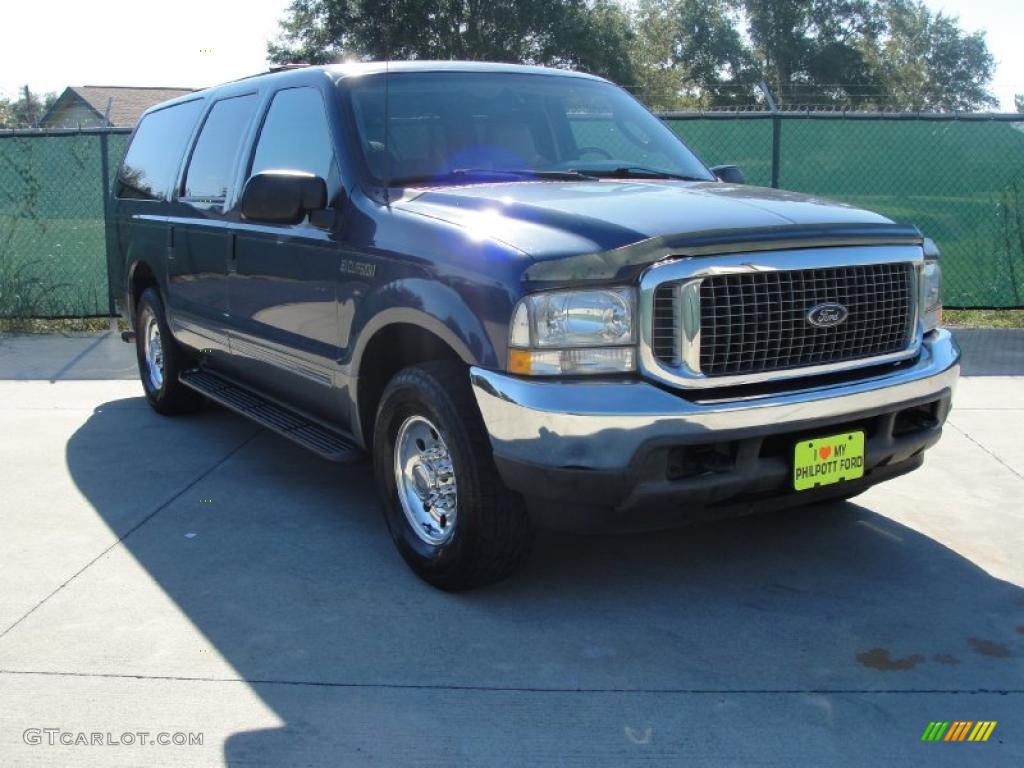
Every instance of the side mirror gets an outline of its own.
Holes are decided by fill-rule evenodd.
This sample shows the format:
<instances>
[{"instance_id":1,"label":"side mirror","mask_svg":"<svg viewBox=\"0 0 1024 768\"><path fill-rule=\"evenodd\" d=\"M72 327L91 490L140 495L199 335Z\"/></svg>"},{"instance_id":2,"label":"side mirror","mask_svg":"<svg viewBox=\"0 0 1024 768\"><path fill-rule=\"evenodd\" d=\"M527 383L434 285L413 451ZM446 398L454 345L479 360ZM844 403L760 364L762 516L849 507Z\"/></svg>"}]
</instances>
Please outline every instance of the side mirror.
<instances>
[{"instance_id":1,"label":"side mirror","mask_svg":"<svg viewBox=\"0 0 1024 768\"><path fill-rule=\"evenodd\" d=\"M720 181L733 184L745 184L746 180L745 176L741 170L735 165L720 165L715 166L710 169Z\"/></svg>"},{"instance_id":2,"label":"side mirror","mask_svg":"<svg viewBox=\"0 0 1024 768\"><path fill-rule=\"evenodd\" d=\"M245 219L259 222L279 224L298 224L310 213L324 209L327 203L327 191L324 179L309 173L297 171L274 170L259 173L251 177L246 183L241 196L241 213Z\"/></svg>"}]
</instances>

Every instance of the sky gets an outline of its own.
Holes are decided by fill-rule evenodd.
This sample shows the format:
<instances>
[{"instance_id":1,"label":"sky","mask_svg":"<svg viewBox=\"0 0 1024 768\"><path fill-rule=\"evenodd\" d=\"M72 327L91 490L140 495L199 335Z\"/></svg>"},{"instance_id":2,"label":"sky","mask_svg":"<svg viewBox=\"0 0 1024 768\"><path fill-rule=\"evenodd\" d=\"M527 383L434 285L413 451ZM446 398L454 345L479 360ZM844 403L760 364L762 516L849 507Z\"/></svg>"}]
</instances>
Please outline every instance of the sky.
<instances>
[{"instance_id":1,"label":"sky","mask_svg":"<svg viewBox=\"0 0 1024 768\"><path fill-rule=\"evenodd\" d=\"M266 70L266 41L275 34L289 0L177 0L157 3L152 0L4 0L0 9L0 95L12 96L26 82L36 91L61 91L68 85L120 85L179 87L203 87ZM969 31L986 30L989 48L998 61L992 89L1005 111L1013 111L1013 93L1024 93L1024 44L1020 41L1024 23L1024 3L1019 0L925 0L931 8L960 17L962 27Z\"/></svg>"},{"instance_id":2,"label":"sky","mask_svg":"<svg viewBox=\"0 0 1024 768\"><path fill-rule=\"evenodd\" d=\"M928 7L960 18L960 26L968 32L984 31L989 49L996 60L997 66L990 89L1000 101L1000 108L1004 111L1014 111L1014 93L1024 94L1024 47L1021 36L1024 26L1024 3L1019 0L926 0Z\"/></svg>"},{"instance_id":3,"label":"sky","mask_svg":"<svg viewBox=\"0 0 1024 768\"><path fill-rule=\"evenodd\" d=\"M0 15L0 93L10 96L27 82L36 91L61 91L69 85L110 85L188 87L205 87L266 70L266 41L275 34L289 0L172 0L168 3L145 0L1 0Z\"/></svg>"}]
</instances>

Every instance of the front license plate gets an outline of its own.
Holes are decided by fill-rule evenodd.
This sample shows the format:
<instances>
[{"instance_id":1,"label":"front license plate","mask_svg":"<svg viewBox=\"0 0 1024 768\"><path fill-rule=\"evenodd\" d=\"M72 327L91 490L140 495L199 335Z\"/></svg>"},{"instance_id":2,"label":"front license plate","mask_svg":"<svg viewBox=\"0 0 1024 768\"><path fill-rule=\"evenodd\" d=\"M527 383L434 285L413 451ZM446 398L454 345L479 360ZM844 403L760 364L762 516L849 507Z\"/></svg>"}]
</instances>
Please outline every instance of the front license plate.
<instances>
[{"instance_id":1,"label":"front license plate","mask_svg":"<svg viewBox=\"0 0 1024 768\"><path fill-rule=\"evenodd\" d=\"M859 478L864 474L865 443L864 432L858 431L798 442L795 447L793 483L795 490L800 491Z\"/></svg>"}]
</instances>

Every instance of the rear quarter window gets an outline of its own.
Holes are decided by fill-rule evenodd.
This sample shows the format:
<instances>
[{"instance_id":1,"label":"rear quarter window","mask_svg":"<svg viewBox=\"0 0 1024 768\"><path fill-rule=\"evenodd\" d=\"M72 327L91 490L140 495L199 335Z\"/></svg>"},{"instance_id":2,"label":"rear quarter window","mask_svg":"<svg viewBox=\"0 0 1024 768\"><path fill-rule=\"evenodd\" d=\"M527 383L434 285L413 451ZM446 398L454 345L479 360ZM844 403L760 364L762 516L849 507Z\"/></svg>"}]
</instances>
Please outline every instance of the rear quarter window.
<instances>
[{"instance_id":1,"label":"rear quarter window","mask_svg":"<svg viewBox=\"0 0 1024 768\"><path fill-rule=\"evenodd\" d=\"M203 100L196 99L152 112L143 117L128 149L118 175L116 193L118 198L153 200L166 200L175 182L176 173L185 147L191 135L202 108Z\"/></svg>"}]
</instances>

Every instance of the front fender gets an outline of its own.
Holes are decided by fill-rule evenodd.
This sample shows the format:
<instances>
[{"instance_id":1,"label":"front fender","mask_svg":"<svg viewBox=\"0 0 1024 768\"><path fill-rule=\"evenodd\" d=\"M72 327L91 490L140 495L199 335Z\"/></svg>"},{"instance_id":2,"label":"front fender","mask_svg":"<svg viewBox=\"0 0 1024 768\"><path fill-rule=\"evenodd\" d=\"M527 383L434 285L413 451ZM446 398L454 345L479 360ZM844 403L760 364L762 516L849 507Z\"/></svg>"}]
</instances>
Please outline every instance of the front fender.
<instances>
[{"instance_id":1,"label":"front fender","mask_svg":"<svg viewBox=\"0 0 1024 768\"><path fill-rule=\"evenodd\" d=\"M495 341L476 312L472 309L462 295L450 287L437 281L420 278L407 278L394 281L382 286L362 302L353 323L353 342L346 372L352 378L358 377L363 355L369 343L377 332L389 326L401 323L416 325L434 334L450 347L467 364L487 368L501 367L501 356L497 354Z\"/></svg>"}]
</instances>

